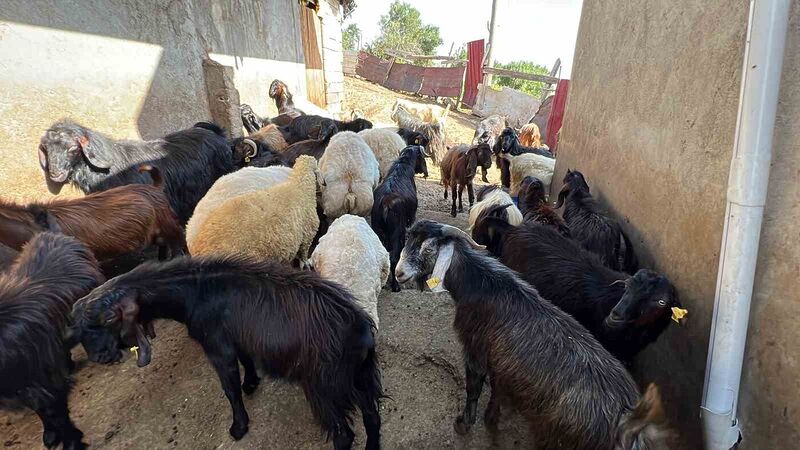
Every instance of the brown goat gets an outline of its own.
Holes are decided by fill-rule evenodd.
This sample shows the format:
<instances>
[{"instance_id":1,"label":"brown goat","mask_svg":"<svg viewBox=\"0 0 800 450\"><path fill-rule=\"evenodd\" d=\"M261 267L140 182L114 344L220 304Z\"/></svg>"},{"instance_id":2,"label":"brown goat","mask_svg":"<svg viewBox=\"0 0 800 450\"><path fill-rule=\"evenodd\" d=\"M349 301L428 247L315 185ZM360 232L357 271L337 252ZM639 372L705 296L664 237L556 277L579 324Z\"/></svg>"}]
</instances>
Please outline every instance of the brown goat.
<instances>
[{"instance_id":1,"label":"brown goat","mask_svg":"<svg viewBox=\"0 0 800 450\"><path fill-rule=\"evenodd\" d=\"M525 125L520 129L519 140L521 145L528 147L532 147L537 148L542 147L541 140L541 135L538 126L534 123L530 123Z\"/></svg>"},{"instance_id":2,"label":"brown goat","mask_svg":"<svg viewBox=\"0 0 800 450\"><path fill-rule=\"evenodd\" d=\"M452 201L451 216L456 218L456 193L458 193L458 211L463 212L462 194L465 186L467 188L470 208L474 202L473 180L479 165L484 168L484 173L491 165L491 147L486 143L481 143L477 145L471 146L462 144L449 149L442 160L440 165L442 184L444 188L444 199L448 199L448 190L452 189Z\"/></svg>"},{"instance_id":3,"label":"brown goat","mask_svg":"<svg viewBox=\"0 0 800 450\"><path fill-rule=\"evenodd\" d=\"M174 257L186 248L183 229L164 192L162 178L157 168L145 165L139 171L149 171L154 185L134 184L117 187L76 199L58 199L47 202L21 205L5 201L0 202L0 242L14 249L18 250L37 233L45 231L61 232L75 237L87 245L99 259L118 256L138 250L150 244L159 245L159 259L166 259L168 247Z\"/></svg>"}]
</instances>

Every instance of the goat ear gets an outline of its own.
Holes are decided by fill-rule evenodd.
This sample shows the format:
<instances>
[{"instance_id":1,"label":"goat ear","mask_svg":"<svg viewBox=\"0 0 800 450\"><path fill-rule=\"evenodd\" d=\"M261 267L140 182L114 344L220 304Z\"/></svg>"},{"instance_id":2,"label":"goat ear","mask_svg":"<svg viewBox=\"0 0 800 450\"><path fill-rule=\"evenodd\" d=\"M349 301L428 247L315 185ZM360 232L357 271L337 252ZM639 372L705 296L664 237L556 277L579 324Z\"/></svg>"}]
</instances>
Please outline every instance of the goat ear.
<instances>
[{"instance_id":1,"label":"goat ear","mask_svg":"<svg viewBox=\"0 0 800 450\"><path fill-rule=\"evenodd\" d=\"M555 209L558 209L562 207L566 197L568 195L569 191L569 186L566 184L564 184L558 195L557 201L555 205Z\"/></svg>"},{"instance_id":2,"label":"goat ear","mask_svg":"<svg viewBox=\"0 0 800 450\"><path fill-rule=\"evenodd\" d=\"M93 146L88 137L82 135L77 139L77 143L81 149L83 154L92 166L102 169L108 169L111 167L111 163L107 156L102 154L94 144Z\"/></svg>"},{"instance_id":3,"label":"goat ear","mask_svg":"<svg viewBox=\"0 0 800 450\"><path fill-rule=\"evenodd\" d=\"M138 320L139 310L138 300L135 294L128 294L120 302L119 308L121 313L122 330L124 335L134 335L136 340L137 346L135 350L137 357L137 366L143 367L149 364L151 359L151 347L143 326ZM147 329L154 335L152 328Z\"/></svg>"}]
</instances>

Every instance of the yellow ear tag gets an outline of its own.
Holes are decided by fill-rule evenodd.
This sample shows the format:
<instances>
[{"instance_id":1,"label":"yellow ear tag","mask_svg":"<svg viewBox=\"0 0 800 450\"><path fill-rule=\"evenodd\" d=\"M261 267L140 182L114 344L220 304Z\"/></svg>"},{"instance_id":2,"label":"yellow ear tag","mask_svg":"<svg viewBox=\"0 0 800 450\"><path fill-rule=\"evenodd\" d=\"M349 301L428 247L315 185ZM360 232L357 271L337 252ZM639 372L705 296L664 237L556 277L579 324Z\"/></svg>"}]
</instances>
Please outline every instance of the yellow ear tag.
<instances>
[{"instance_id":1,"label":"yellow ear tag","mask_svg":"<svg viewBox=\"0 0 800 450\"><path fill-rule=\"evenodd\" d=\"M440 278L436 277L431 277L433 278L429 278L426 282L427 286L431 289L433 289L439 285L441 281Z\"/></svg>"},{"instance_id":2,"label":"yellow ear tag","mask_svg":"<svg viewBox=\"0 0 800 450\"><path fill-rule=\"evenodd\" d=\"M138 351L139 347L138 346L134 346L129 349L129 350L134 353L135 356L138 360Z\"/></svg>"},{"instance_id":3,"label":"yellow ear tag","mask_svg":"<svg viewBox=\"0 0 800 450\"><path fill-rule=\"evenodd\" d=\"M688 310L676 307L672 307L671 309L672 313L672 320L679 324L684 318L688 313Z\"/></svg>"}]
</instances>

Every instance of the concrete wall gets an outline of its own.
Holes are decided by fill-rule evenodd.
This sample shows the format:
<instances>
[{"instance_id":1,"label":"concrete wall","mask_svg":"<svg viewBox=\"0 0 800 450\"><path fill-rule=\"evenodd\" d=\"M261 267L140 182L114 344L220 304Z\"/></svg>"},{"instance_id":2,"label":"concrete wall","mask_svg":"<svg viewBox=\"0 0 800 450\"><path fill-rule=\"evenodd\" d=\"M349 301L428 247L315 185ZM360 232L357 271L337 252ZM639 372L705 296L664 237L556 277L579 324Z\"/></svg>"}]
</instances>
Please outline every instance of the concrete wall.
<instances>
[{"instance_id":1,"label":"concrete wall","mask_svg":"<svg viewBox=\"0 0 800 450\"><path fill-rule=\"evenodd\" d=\"M251 105L261 114L276 114L274 104L267 96L269 84L275 77L284 80L296 96L303 97L306 93L303 51L300 37L299 4L294 0L233 0L222 2L210 0L59 0L55 1L5 0L0 8L0 169L0 185L4 195L19 199L47 193L36 159L36 148L42 132L57 119L67 116L97 130L119 138L153 138L210 118L201 61L207 57L234 68L234 80L242 101Z\"/></svg>"},{"instance_id":2,"label":"concrete wall","mask_svg":"<svg viewBox=\"0 0 800 450\"><path fill-rule=\"evenodd\" d=\"M478 87L479 91L476 104L473 108L473 113L481 117L487 117L493 114L498 114L507 118L510 126L519 128L526 124L534 115L538 111L540 104L539 100L523 92L504 86L499 90L490 87L485 94L485 101L480 105L484 90L484 86L481 82Z\"/></svg>"},{"instance_id":3,"label":"concrete wall","mask_svg":"<svg viewBox=\"0 0 800 450\"><path fill-rule=\"evenodd\" d=\"M658 0L584 0L572 81L555 174L560 179L568 168L579 168L587 177L593 191L625 225L644 264L666 274L674 282L691 318L686 328L672 327L639 357L634 372L642 385L654 380L660 386L672 424L683 442L681 448L701 448L699 413L725 206L725 195L735 126L748 10L747 1L689 0L666 2ZM796 448L800 433L796 425L800 411L800 370L795 344L800 336L796 323L800 305L797 293L800 255L800 186L800 146L795 132L800 121L800 26L798 0L793 0L792 26L788 42L769 199L762 238L748 352L739 413L746 434L743 449Z\"/></svg>"},{"instance_id":4,"label":"concrete wall","mask_svg":"<svg viewBox=\"0 0 800 450\"><path fill-rule=\"evenodd\" d=\"M337 0L328 0L321 2L318 14L320 18L322 27L322 51L326 88L327 109L334 115L342 113L342 103L344 99L343 49L342 45L341 16L341 9Z\"/></svg>"}]
</instances>

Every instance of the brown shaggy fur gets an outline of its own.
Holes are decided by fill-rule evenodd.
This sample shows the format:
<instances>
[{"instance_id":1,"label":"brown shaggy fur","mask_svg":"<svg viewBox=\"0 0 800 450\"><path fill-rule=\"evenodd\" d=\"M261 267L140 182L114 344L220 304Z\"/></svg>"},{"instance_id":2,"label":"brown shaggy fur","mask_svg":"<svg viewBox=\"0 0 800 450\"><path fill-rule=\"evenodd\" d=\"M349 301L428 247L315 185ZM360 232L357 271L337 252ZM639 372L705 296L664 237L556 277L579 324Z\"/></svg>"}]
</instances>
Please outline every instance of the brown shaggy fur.
<instances>
[{"instance_id":1,"label":"brown shaggy fur","mask_svg":"<svg viewBox=\"0 0 800 450\"><path fill-rule=\"evenodd\" d=\"M521 145L528 147L533 147L537 148L541 147L541 136L539 128L535 123L530 123L523 126L520 131L519 140Z\"/></svg>"},{"instance_id":2,"label":"brown shaggy fur","mask_svg":"<svg viewBox=\"0 0 800 450\"><path fill-rule=\"evenodd\" d=\"M174 254L185 248L185 241L183 229L166 196L161 185L161 177L153 171L152 173L157 185L132 184L114 188L75 199L57 199L46 202L22 205L0 200L0 241L19 251L18 241L31 239L34 234L44 231L56 231L75 237L89 247L99 260L129 253L152 244L170 248ZM21 238L28 233L27 239L12 240L12 236Z\"/></svg>"},{"instance_id":3,"label":"brown shaggy fur","mask_svg":"<svg viewBox=\"0 0 800 450\"><path fill-rule=\"evenodd\" d=\"M247 136L251 139L259 141L266 145L271 149L277 152L282 152L289 146L277 125L273 124L270 124L263 127L254 133Z\"/></svg>"}]
</instances>

